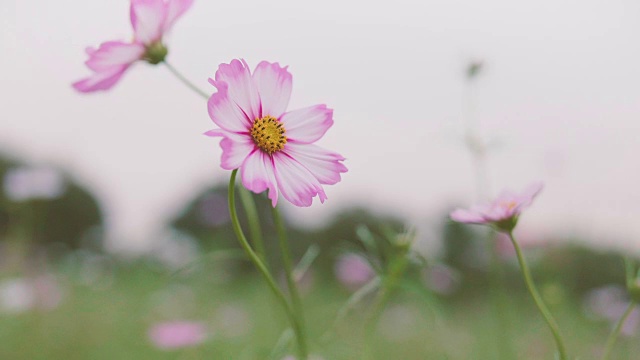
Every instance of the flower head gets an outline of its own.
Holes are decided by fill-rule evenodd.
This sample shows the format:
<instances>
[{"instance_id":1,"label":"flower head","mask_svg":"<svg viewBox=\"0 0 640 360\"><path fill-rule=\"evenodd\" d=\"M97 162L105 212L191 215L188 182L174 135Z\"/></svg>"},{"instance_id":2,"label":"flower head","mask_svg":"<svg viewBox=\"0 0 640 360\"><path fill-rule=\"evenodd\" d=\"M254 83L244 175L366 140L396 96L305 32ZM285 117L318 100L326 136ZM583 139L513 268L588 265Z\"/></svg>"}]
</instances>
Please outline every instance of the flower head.
<instances>
[{"instance_id":1,"label":"flower head","mask_svg":"<svg viewBox=\"0 0 640 360\"><path fill-rule=\"evenodd\" d=\"M260 62L252 74L245 61L236 59L227 64L221 64L210 83L219 90L210 97L208 107L210 117L219 128L206 132L208 136L221 137L222 158L221 165L226 171L240 168L242 183L246 188L256 193L269 190L268 196L275 208L279 192L290 202L298 206L311 206L313 197L317 195L322 203L327 198L322 185L333 185L341 180L340 174L348 170L341 162L346 159L338 154L314 145L333 124L333 111L324 105L317 105L287 112L292 86L292 77L285 67L281 67L278 63Z\"/></svg>"},{"instance_id":2,"label":"flower head","mask_svg":"<svg viewBox=\"0 0 640 360\"><path fill-rule=\"evenodd\" d=\"M139 60L145 60L153 64L161 63L167 54L167 49L162 42L163 35L169 31L175 22L192 4L193 0L131 0L130 15L132 25L134 32L134 38L131 42L113 41L103 42L98 49L89 47L86 51L90 58L85 63L94 73L89 77L74 83L74 88L81 92L92 92L100 90L108 90L117 83L127 69L135 62Z\"/></svg>"},{"instance_id":3,"label":"flower head","mask_svg":"<svg viewBox=\"0 0 640 360\"><path fill-rule=\"evenodd\" d=\"M490 203L486 204L473 206L469 209L457 209L450 214L451 219L458 222L467 223L492 225L501 230L508 231L512 230L515 226L522 210L531 204L533 200L542 189L542 183L534 183L525 189L521 194L517 194L507 191L503 192L497 199Z\"/></svg>"}]
</instances>

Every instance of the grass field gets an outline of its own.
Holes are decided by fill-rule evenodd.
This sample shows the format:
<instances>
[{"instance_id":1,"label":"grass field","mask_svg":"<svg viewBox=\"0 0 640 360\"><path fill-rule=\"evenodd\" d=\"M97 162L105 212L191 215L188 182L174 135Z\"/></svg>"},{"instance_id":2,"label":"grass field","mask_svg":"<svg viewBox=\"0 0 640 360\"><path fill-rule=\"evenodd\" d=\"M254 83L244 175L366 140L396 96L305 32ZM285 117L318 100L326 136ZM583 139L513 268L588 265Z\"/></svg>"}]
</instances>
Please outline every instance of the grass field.
<instances>
[{"instance_id":1,"label":"grass field","mask_svg":"<svg viewBox=\"0 0 640 360\"><path fill-rule=\"evenodd\" d=\"M92 359L280 359L293 350L293 346L275 349L287 323L275 300L256 274L230 276L212 267L196 267L185 272L170 272L144 262L112 264L109 272L99 272L75 265L59 265L56 275L64 296L57 308L0 315L0 359ZM398 290L386 306L369 345L364 340L372 298L366 298L330 332L336 313L352 293L328 277L317 277L304 287L303 297L312 352L326 359L360 359L371 353L375 359L498 359L502 350L503 358L524 359L553 359L554 345L552 337L530 298L520 289L512 291L503 289L497 296L501 301L498 313L486 292L464 298L436 296L420 283L414 282ZM563 294L548 297L553 291L544 291L565 336L572 359L596 359L600 354L611 326L608 322L588 318L583 309L583 301ZM196 346L173 350L159 350L146 335L154 323L177 319L203 322L208 330L207 340ZM637 337L620 339L613 359L635 359L640 350Z\"/></svg>"}]
</instances>

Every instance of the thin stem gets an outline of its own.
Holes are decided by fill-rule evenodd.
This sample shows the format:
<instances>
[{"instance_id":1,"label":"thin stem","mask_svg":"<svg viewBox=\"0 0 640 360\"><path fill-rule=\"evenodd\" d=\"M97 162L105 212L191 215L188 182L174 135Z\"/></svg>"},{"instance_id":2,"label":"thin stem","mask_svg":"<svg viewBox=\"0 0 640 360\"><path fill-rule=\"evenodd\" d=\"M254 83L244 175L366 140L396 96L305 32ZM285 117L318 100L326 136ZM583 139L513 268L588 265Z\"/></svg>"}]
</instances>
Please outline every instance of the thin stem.
<instances>
[{"instance_id":1,"label":"thin stem","mask_svg":"<svg viewBox=\"0 0 640 360\"><path fill-rule=\"evenodd\" d=\"M561 360L568 360L564 343L560 334L559 328L556 322L544 303L535 286L521 250L511 230L508 234L515 249L526 285L538 308L545 319L554 337L556 342L559 354Z\"/></svg>"},{"instance_id":2,"label":"thin stem","mask_svg":"<svg viewBox=\"0 0 640 360\"><path fill-rule=\"evenodd\" d=\"M277 208L273 208L273 216L279 240L279 244L282 254L283 268L284 266L286 281L291 297L293 310L300 323L300 327L298 335L299 339L299 345L304 348L305 354L307 351L306 341L304 327L304 315L300 296L293 275L293 266L291 252L288 244L286 231L284 223L279 211Z\"/></svg>"},{"instance_id":3,"label":"thin stem","mask_svg":"<svg viewBox=\"0 0 640 360\"><path fill-rule=\"evenodd\" d=\"M623 258L624 261L625 269L626 285L627 289L631 289L633 287L636 276L634 263L630 258L626 257Z\"/></svg>"},{"instance_id":4,"label":"thin stem","mask_svg":"<svg viewBox=\"0 0 640 360\"><path fill-rule=\"evenodd\" d=\"M202 97L206 99L210 98L210 94L202 90L195 85L184 76L175 68L169 63L166 60L162 63L169 69L171 73L179 79L179 80L193 91Z\"/></svg>"},{"instance_id":5,"label":"thin stem","mask_svg":"<svg viewBox=\"0 0 640 360\"><path fill-rule=\"evenodd\" d=\"M237 173L237 169L232 171L229 184L228 197L229 210L234 231L242 247L261 274L278 300L282 305L297 335L300 358L307 359L307 356L305 344L301 340L301 326L283 292L278 287L271 274L257 254L253 250L247 240L241 228L238 218L235 203L235 182Z\"/></svg>"},{"instance_id":6,"label":"thin stem","mask_svg":"<svg viewBox=\"0 0 640 360\"><path fill-rule=\"evenodd\" d=\"M365 330L365 358L374 358L373 345L374 335L377 324L393 291L404 272L408 263L407 262L406 254L403 253L390 264L388 272L382 279L380 290L373 305L372 313Z\"/></svg>"},{"instance_id":7,"label":"thin stem","mask_svg":"<svg viewBox=\"0 0 640 360\"><path fill-rule=\"evenodd\" d=\"M239 190L240 200L241 201L249 223L249 229L250 237L255 248L255 251L269 269L269 266L262 234L261 226L255 201L251 192L242 186Z\"/></svg>"},{"instance_id":8,"label":"thin stem","mask_svg":"<svg viewBox=\"0 0 640 360\"><path fill-rule=\"evenodd\" d=\"M618 337L624 324L628 317L634 309L636 305L635 301L631 301L628 306L626 310L622 316L618 321L616 325L610 334L607 341L604 353L602 359L605 360L609 359L609 356Z\"/></svg>"}]
</instances>

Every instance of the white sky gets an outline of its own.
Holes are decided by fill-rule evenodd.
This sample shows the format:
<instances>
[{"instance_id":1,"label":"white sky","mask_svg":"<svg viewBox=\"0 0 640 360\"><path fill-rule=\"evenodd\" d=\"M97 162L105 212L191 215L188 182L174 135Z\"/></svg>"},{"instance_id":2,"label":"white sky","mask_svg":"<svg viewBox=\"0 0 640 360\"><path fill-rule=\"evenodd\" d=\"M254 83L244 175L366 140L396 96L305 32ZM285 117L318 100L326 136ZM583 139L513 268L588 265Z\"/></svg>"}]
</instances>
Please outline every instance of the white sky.
<instances>
[{"instance_id":1,"label":"white sky","mask_svg":"<svg viewBox=\"0 0 640 360\"><path fill-rule=\"evenodd\" d=\"M462 72L468 60L483 59L487 65L475 88L475 116L485 135L499 144L491 154L488 170L493 191L508 187L518 190L534 179L546 181L547 188L521 222L533 232L579 233L589 235L603 244L620 244L621 240L640 241L640 2L634 0L530 1L420 1L398 0L385 2L330 0L319 2L293 1L199 1L176 25L168 40L170 62L205 89L218 64L242 56L253 66L263 59L288 64L295 80L290 109L324 102L335 109L335 125L318 144L345 154L350 171L339 185L328 187L329 201L306 209L288 209L290 214L313 224L348 204L365 203L378 212L394 211L421 225L455 204L467 204L473 200L474 177L469 155L462 142L466 90ZM229 174L219 168L219 141L200 135L212 127L205 102L178 83L165 68L138 64L110 92L84 96L72 90L70 83L86 76L84 48L104 41L131 38L127 0L30 0L1 0L0 9L0 148L35 162L52 161L67 168L98 194L108 213L114 247L141 246L152 239L162 222L213 179L227 180Z\"/></svg>"}]
</instances>

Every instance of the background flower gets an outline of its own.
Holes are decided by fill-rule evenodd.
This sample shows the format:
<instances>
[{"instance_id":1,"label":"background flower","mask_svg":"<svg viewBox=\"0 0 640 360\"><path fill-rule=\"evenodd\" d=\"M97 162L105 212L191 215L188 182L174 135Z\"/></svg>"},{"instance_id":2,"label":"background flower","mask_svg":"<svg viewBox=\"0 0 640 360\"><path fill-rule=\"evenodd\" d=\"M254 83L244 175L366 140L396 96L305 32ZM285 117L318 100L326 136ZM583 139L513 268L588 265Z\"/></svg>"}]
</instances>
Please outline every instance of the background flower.
<instances>
[{"instance_id":1,"label":"background flower","mask_svg":"<svg viewBox=\"0 0 640 360\"><path fill-rule=\"evenodd\" d=\"M163 61L168 51L162 43L162 36L169 31L177 19L187 11L192 4L193 0L132 0L130 8L131 23L134 31L134 38L132 42L110 41L102 43L98 49L92 48L87 48L88 59L84 64L95 73L90 76L73 84L74 88L81 92L90 92L109 89L117 83L127 69L138 60L146 60L152 64L156 64Z\"/></svg>"},{"instance_id":2,"label":"background flower","mask_svg":"<svg viewBox=\"0 0 640 360\"><path fill-rule=\"evenodd\" d=\"M518 194L509 191L505 191L495 200L488 204L472 206L470 209L456 209L450 215L452 220L463 223L484 224L497 224L503 222L508 222L517 218L523 209L529 206L537 195L542 189L542 183L534 183L526 188L522 193Z\"/></svg>"}]
</instances>

